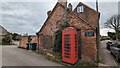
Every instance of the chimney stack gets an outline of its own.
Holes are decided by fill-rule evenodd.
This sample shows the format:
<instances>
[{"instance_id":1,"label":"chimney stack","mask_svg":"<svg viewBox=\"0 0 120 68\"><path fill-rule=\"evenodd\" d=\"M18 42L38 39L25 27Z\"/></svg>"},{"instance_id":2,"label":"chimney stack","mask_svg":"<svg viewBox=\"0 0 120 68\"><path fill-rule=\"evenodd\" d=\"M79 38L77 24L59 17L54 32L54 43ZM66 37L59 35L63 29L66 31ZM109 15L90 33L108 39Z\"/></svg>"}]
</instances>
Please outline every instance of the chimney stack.
<instances>
[{"instance_id":1,"label":"chimney stack","mask_svg":"<svg viewBox=\"0 0 120 68\"><path fill-rule=\"evenodd\" d=\"M52 11L51 10L47 12L48 17L50 17Z\"/></svg>"},{"instance_id":2,"label":"chimney stack","mask_svg":"<svg viewBox=\"0 0 120 68\"><path fill-rule=\"evenodd\" d=\"M68 8L71 12L72 10L72 4L70 2L68 5Z\"/></svg>"},{"instance_id":3,"label":"chimney stack","mask_svg":"<svg viewBox=\"0 0 120 68\"><path fill-rule=\"evenodd\" d=\"M58 0L58 2L66 8L67 6L67 0Z\"/></svg>"}]
</instances>

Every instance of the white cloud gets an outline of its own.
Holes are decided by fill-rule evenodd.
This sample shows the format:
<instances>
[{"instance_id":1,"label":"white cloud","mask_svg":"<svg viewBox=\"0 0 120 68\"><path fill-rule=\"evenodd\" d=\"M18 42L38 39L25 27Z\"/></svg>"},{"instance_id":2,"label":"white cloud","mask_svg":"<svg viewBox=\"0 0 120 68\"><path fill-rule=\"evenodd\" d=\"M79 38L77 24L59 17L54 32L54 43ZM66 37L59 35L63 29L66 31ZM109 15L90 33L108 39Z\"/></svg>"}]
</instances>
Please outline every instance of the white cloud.
<instances>
[{"instance_id":1,"label":"white cloud","mask_svg":"<svg viewBox=\"0 0 120 68\"><path fill-rule=\"evenodd\" d=\"M1 2L57 2L59 0L1 0ZM68 0L66 1L73 2L73 1L76 2L95 2L96 0ZM100 2L118 2L120 0L98 0ZM64 2L66 0L60 0Z\"/></svg>"},{"instance_id":2,"label":"white cloud","mask_svg":"<svg viewBox=\"0 0 120 68\"><path fill-rule=\"evenodd\" d=\"M69 0L67 1L74 2L96 2L97 0ZM100 2L118 2L120 0L98 0L99 3Z\"/></svg>"},{"instance_id":3,"label":"white cloud","mask_svg":"<svg viewBox=\"0 0 120 68\"><path fill-rule=\"evenodd\" d=\"M52 2L47 2L48 0L43 0L45 1L43 2L40 0L39 1L38 3L37 0L34 0L34 3L33 1L32 3L33 0L24 0L26 2L22 2L23 0L4 0L4 2L2 2L2 13L0 10L0 18L1 16L3 17L2 22L3 23L0 23L2 25L11 32L24 33L35 34L40 28L46 19L47 17L47 11L52 10L55 5L57 1L58 0L52 1L54 0L49 0L50 1ZM108 30L109 29L104 28L104 23L107 19L108 18L112 15L116 14L118 9L117 2L100 2L99 5L99 9L101 14L100 25L101 29L101 33L102 35L106 35L106 34ZM89 6L95 9L96 8L95 6L95 0L94 1L94 2L90 2L90 0L83 0L85 1L81 0L69 0L69 2L72 2L73 8L75 8L79 2L83 2ZM9 2L9 1L13 1L14 2ZM94 0L91 0L92 1Z\"/></svg>"},{"instance_id":4,"label":"white cloud","mask_svg":"<svg viewBox=\"0 0 120 68\"><path fill-rule=\"evenodd\" d=\"M100 29L100 35L104 36L108 36L107 33L108 32L116 32L112 29L108 28L104 28Z\"/></svg>"},{"instance_id":5,"label":"white cloud","mask_svg":"<svg viewBox=\"0 0 120 68\"><path fill-rule=\"evenodd\" d=\"M1 0L1 2L57 2L59 0Z\"/></svg>"},{"instance_id":6,"label":"white cloud","mask_svg":"<svg viewBox=\"0 0 120 68\"><path fill-rule=\"evenodd\" d=\"M35 34L40 28L41 24L43 24L46 19L47 15L47 11L51 9L51 7L52 9L54 4L52 3L47 2L49 3L34 2L36 3L30 2L3 2L2 5L2 12L0 12L1 14L0 16L2 16L2 21L1 25L2 25L10 32L24 33Z\"/></svg>"}]
</instances>

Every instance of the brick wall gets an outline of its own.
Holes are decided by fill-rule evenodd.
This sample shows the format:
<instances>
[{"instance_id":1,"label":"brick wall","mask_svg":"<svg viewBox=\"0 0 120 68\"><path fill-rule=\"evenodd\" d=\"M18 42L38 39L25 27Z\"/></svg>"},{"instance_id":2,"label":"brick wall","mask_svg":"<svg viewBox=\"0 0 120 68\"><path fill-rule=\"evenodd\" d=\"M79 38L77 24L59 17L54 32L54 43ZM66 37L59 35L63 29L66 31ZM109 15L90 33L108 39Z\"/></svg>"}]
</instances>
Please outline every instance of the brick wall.
<instances>
[{"instance_id":1,"label":"brick wall","mask_svg":"<svg viewBox=\"0 0 120 68\"><path fill-rule=\"evenodd\" d=\"M26 48L26 44L28 41L28 36L22 36L20 42L20 47L25 48Z\"/></svg>"},{"instance_id":2,"label":"brick wall","mask_svg":"<svg viewBox=\"0 0 120 68\"><path fill-rule=\"evenodd\" d=\"M37 43L38 39L36 35L35 36L31 36L32 40L31 43Z\"/></svg>"},{"instance_id":3,"label":"brick wall","mask_svg":"<svg viewBox=\"0 0 120 68\"><path fill-rule=\"evenodd\" d=\"M95 29L94 29L88 25L88 24L77 17L73 14L69 13L67 14L71 17L67 18L71 21L69 22L70 26L73 26L80 30L81 35L80 33L81 36L79 37L81 40L80 44L81 43L81 45L80 45L82 50L81 49L82 54L81 52L82 60L95 61L96 59L97 52L96 49L96 34ZM94 32L94 36L85 36L85 32L90 32L90 31Z\"/></svg>"},{"instance_id":4,"label":"brick wall","mask_svg":"<svg viewBox=\"0 0 120 68\"><path fill-rule=\"evenodd\" d=\"M82 59L85 60L92 61L96 61L97 50L96 52L97 48L96 47L96 33L92 30L81 29L81 33L82 43L81 47L82 45ZM85 36L85 32L89 32L92 31L94 32L94 36Z\"/></svg>"},{"instance_id":5,"label":"brick wall","mask_svg":"<svg viewBox=\"0 0 120 68\"><path fill-rule=\"evenodd\" d=\"M78 15L83 18L81 19L74 14L72 13L68 13L67 15L67 19L69 20L68 24L69 22L70 26L73 26L80 30L80 36L79 38L81 39L81 43L80 41L81 45L80 44L81 48L81 52L82 60L93 61L97 60L96 59L97 54L96 43L96 29L92 27L96 27L97 22L95 21L97 21L97 17L96 17L97 15L95 11L90 8L86 6L84 7L86 7L85 12L81 14L76 14ZM62 17L65 12L65 9L60 6L58 6L54 11L54 12L51 17L47 22L42 30L39 34L38 37L39 35L39 41L38 39L39 44L38 42L39 47L39 51L44 49L42 49L43 47L43 36L47 35L52 36L56 29L56 22L62 19L63 21L64 17L63 19ZM94 36L85 37L87 36L85 36L85 32L90 32L88 31L92 31L94 32ZM73 12L76 12L76 8L75 11ZM85 21L82 20L84 19ZM87 24L86 22L87 20Z\"/></svg>"},{"instance_id":6,"label":"brick wall","mask_svg":"<svg viewBox=\"0 0 120 68\"><path fill-rule=\"evenodd\" d=\"M53 35L56 29L56 26L59 25L55 23L58 23L56 22L60 20L65 12L65 9L61 6L59 5L61 4L56 4L55 8L53 10L54 12L53 13L51 12L53 14L49 14L52 15L48 17L50 17L47 21L45 25L45 28L44 26L42 30L39 34L39 38L38 43L39 41L38 45L39 49L43 48L43 36L48 35L48 36L52 36L53 38ZM52 40L51 42L53 42Z\"/></svg>"},{"instance_id":7,"label":"brick wall","mask_svg":"<svg viewBox=\"0 0 120 68\"><path fill-rule=\"evenodd\" d=\"M60 6L58 6L55 10L51 17L47 22L46 27L45 25L44 29L40 32L44 34L42 35L52 35L52 34L56 28L56 22L59 21L65 12L65 10Z\"/></svg>"},{"instance_id":8,"label":"brick wall","mask_svg":"<svg viewBox=\"0 0 120 68\"><path fill-rule=\"evenodd\" d=\"M81 17L85 20L89 22L89 24L90 24L94 27L98 26L97 25L98 14L100 13L98 13L93 9L88 6L83 4L83 3L80 2L75 9L74 12L78 14L77 15ZM84 12L77 13L77 8L80 6L84 6Z\"/></svg>"},{"instance_id":9,"label":"brick wall","mask_svg":"<svg viewBox=\"0 0 120 68\"><path fill-rule=\"evenodd\" d=\"M28 43L28 36L22 36L20 42L20 47L26 48L26 43ZM34 36L35 35L31 35L32 40L31 43L37 43L37 39L38 40L36 35Z\"/></svg>"}]
</instances>

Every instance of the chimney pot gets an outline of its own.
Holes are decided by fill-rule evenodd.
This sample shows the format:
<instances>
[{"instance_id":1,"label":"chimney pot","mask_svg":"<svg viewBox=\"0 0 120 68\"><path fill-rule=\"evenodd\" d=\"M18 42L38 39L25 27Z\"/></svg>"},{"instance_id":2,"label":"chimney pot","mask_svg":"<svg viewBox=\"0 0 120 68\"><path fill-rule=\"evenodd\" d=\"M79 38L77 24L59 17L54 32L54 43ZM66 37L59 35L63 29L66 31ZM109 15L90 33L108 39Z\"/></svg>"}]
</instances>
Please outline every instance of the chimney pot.
<instances>
[{"instance_id":1,"label":"chimney pot","mask_svg":"<svg viewBox=\"0 0 120 68\"><path fill-rule=\"evenodd\" d=\"M72 10L72 4L70 2L68 5L68 8L71 12Z\"/></svg>"}]
</instances>

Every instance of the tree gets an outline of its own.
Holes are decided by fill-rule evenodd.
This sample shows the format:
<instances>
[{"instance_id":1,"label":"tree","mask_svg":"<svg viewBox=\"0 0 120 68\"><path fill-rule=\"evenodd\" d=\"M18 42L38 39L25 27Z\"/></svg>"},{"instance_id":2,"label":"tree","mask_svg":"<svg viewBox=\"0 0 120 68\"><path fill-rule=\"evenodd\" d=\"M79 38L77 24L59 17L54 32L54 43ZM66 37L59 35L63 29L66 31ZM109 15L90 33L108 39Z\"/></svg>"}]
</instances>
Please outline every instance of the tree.
<instances>
[{"instance_id":1,"label":"tree","mask_svg":"<svg viewBox=\"0 0 120 68\"><path fill-rule=\"evenodd\" d=\"M20 40L20 36L21 37L19 34L15 33L12 34L12 39L15 40Z\"/></svg>"},{"instance_id":2,"label":"tree","mask_svg":"<svg viewBox=\"0 0 120 68\"><path fill-rule=\"evenodd\" d=\"M2 45L9 45L10 43L10 34L9 33L3 36L5 37L2 39Z\"/></svg>"},{"instance_id":3,"label":"tree","mask_svg":"<svg viewBox=\"0 0 120 68\"><path fill-rule=\"evenodd\" d=\"M116 34L113 32L109 32L107 33L109 37L113 40L116 40Z\"/></svg>"},{"instance_id":4,"label":"tree","mask_svg":"<svg viewBox=\"0 0 120 68\"><path fill-rule=\"evenodd\" d=\"M107 27L115 30L116 38L117 41L118 39L118 38L120 34L119 35L120 31L120 15L115 15L111 16L105 23L106 28Z\"/></svg>"},{"instance_id":5,"label":"tree","mask_svg":"<svg viewBox=\"0 0 120 68\"><path fill-rule=\"evenodd\" d=\"M116 34L113 32L109 32L107 33L109 37L113 40L116 40ZM119 35L118 39L120 39L120 32L119 34L118 37Z\"/></svg>"},{"instance_id":6,"label":"tree","mask_svg":"<svg viewBox=\"0 0 120 68\"><path fill-rule=\"evenodd\" d=\"M28 36L28 42L29 44L32 40L31 36Z\"/></svg>"}]
</instances>

